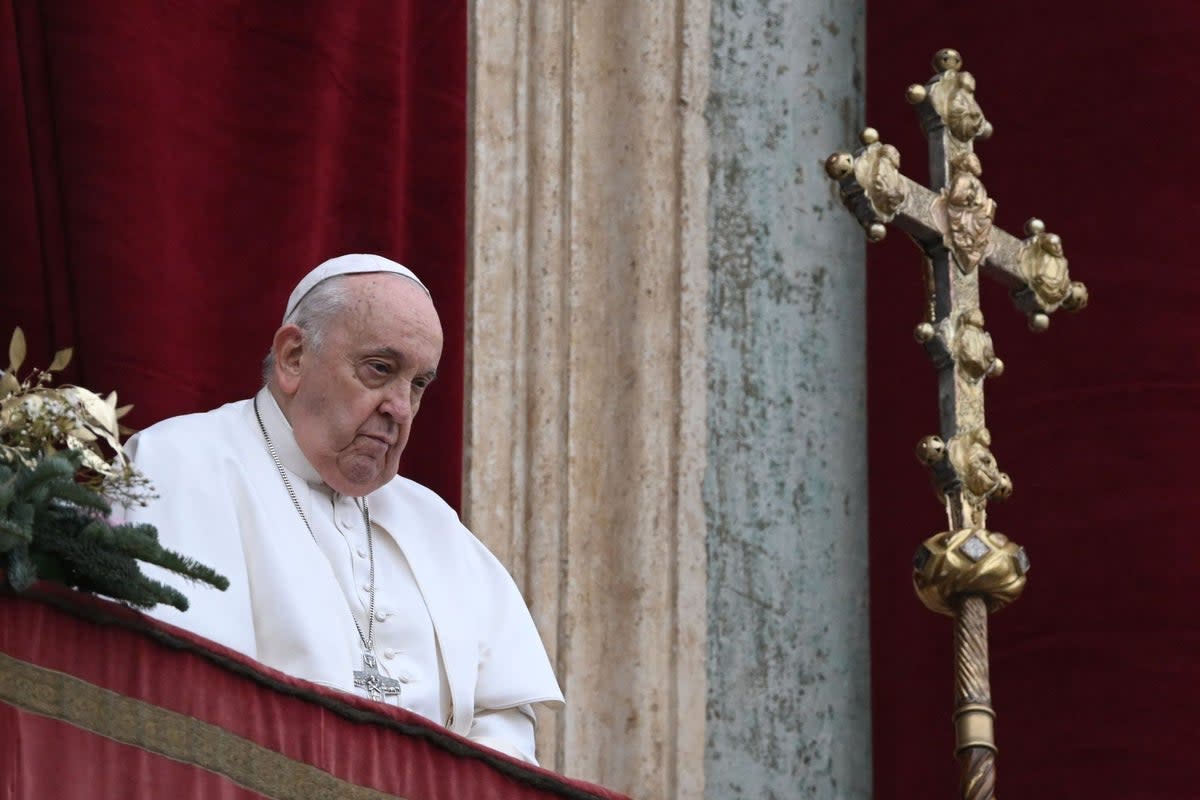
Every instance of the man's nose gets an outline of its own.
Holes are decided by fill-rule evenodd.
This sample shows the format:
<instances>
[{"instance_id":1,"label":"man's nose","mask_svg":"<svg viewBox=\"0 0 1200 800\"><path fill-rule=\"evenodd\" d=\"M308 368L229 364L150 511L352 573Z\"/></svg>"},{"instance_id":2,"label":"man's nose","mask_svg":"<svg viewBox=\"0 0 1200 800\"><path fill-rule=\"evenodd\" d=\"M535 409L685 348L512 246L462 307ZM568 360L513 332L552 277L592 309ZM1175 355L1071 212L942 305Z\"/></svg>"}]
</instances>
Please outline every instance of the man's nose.
<instances>
[{"instance_id":1,"label":"man's nose","mask_svg":"<svg viewBox=\"0 0 1200 800\"><path fill-rule=\"evenodd\" d=\"M398 381L396 386L390 389L385 395L380 407L380 412L400 425L406 424L412 418L411 385L406 381Z\"/></svg>"}]
</instances>

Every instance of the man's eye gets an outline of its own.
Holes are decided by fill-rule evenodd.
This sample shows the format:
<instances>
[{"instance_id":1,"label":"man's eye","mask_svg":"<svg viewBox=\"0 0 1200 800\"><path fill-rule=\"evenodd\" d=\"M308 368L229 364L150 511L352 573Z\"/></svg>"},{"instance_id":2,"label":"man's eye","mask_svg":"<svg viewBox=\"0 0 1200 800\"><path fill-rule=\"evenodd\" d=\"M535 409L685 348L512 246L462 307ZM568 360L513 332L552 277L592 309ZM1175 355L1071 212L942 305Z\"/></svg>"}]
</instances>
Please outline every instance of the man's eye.
<instances>
[{"instance_id":1,"label":"man's eye","mask_svg":"<svg viewBox=\"0 0 1200 800\"><path fill-rule=\"evenodd\" d=\"M373 361L371 362L367 362L367 367L373 372L378 375L386 375L390 373L390 366L384 362Z\"/></svg>"}]
</instances>

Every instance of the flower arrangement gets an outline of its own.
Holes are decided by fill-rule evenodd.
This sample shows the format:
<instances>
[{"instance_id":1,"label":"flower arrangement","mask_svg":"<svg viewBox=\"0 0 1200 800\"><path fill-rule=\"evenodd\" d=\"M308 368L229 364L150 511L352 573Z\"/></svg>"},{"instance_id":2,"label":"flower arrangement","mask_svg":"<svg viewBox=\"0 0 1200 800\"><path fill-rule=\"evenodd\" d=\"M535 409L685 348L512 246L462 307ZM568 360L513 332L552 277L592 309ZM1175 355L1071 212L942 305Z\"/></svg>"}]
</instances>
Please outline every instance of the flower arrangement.
<instances>
[{"instance_id":1,"label":"flower arrangement","mask_svg":"<svg viewBox=\"0 0 1200 800\"><path fill-rule=\"evenodd\" d=\"M9 344L9 367L0 374L0 562L7 585L20 593L39 579L57 581L80 590L104 595L144 609L163 602L185 611L189 603L179 590L144 575L137 562L143 561L224 590L229 581L202 564L161 546L153 525L114 523L111 519L113 506L143 505L154 497L149 481L136 470L121 447L120 436L129 432L118 423L131 406L117 407L115 392L104 398L77 385L53 386L54 374L68 367L73 349L59 350L46 370L32 369L22 381L18 374L27 354L24 333L17 327Z\"/></svg>"}]
</instances>

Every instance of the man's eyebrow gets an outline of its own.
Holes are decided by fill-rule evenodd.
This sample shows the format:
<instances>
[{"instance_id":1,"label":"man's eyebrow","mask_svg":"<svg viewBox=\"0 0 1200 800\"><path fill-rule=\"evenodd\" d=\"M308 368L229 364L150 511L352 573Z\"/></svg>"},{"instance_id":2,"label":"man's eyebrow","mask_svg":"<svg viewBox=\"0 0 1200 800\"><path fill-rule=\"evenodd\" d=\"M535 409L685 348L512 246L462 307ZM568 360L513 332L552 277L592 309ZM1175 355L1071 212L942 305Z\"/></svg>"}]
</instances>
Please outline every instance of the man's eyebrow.
<instances>
[{"instance_id":1,"label":"man's eyebrow","mask_svg":"<svg viewBox=\"0 0 1200 800\"><path fill-rule=\"evenodd\" d=\"M378 357L389 358L396 361L404 361L403 353L389 346L377 347L379 348L370 349L364 352L364 357Z\"/></svg>"},{"instance_id":2,"label":"man's eyebrow","mask_svg":"<svg viewBox=\"0 0 1200 800\"><path fill-rule=\"evenodd\" d=\"M381 357L390 359L397 362L403 362L405 359L403 353L390 346L385 346L366 351L363 357ZM429 381L436 379L437 375L437 369L431 369L421 375Z\"/></svg>"}]
</instances>

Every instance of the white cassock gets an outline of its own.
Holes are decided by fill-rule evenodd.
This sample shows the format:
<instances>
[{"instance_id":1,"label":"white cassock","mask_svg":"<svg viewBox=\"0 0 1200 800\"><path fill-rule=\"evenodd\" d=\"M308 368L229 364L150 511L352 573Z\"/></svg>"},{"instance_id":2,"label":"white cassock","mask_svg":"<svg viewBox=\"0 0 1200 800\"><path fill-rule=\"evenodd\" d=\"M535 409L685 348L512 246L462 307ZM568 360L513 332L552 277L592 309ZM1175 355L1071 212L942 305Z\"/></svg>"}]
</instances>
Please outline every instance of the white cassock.
<instances>
[{"instance_id":1,"label":"white cassock","mask_svg":"<svg viewBox=\"0 0 1200 800\"><path fill-rule=\"evenodd\" d=\"M366 694L354 686L353 673L363 668L363 648L355 622L367 633L370 602L368 542L362 513L354 498L339 495L325 484L300 451L290 427L269 391L261 390L257 407L312 530L311 536L279 476L248 399L207 412L168 419L137 434L126 447L138 469L151 480L160 499L126 513L129 521L154 524L164 545L212 567L231 581L225 593L197 583L181 586L179 577L147 565L147 574L181 588L191 603L186 613L160 605L151 614L248 655L282 672L344 691ZM507 571L461 523L453 510L432 491L399 476L368 496L375 560L374 650L381 673L401 681L399 698L386 698L476 741L534 761L533 703L561 706L563 698L526 605Z\"/></svg>"}]
</instances>

